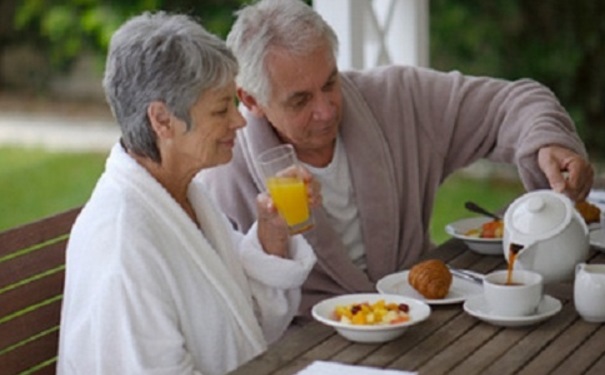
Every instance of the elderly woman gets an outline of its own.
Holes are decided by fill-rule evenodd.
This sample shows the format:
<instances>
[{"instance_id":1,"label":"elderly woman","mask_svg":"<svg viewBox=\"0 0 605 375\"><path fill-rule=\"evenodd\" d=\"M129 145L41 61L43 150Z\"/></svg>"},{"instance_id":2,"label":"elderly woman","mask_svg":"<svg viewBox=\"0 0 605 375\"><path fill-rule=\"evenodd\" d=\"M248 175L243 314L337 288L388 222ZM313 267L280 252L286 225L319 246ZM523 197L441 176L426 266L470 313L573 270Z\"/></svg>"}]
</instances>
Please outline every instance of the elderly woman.
<instances>
[{"instance_id":1,"label":"elderly woman","mask_svg":"<svg viewBox=\"0 0 605 375\"><path fill-rule=\"evenodd\" d=\"M234 232L230 224L193 178L200 170L226 163L231 159L236 130L245 125L236 107L234 78L237 72L237 61L222 42L187 16L160 13L139 15L125 23L111 39L103 85L109 104L121 129L122 139L111 151L103 174L73 228L67 251L66 277L60 336L58 372L78 374L222 374L262 352L268 344L281 335L296 312L300 299L300 287L315 263L314 252L301 236L289 237L285 223L278 215L269 197L261 195L258 200L258 221L246 235ZM310 204L320 204L319 188L305 169L295 171L308 181Z\"/></svg>"}]
</instances>

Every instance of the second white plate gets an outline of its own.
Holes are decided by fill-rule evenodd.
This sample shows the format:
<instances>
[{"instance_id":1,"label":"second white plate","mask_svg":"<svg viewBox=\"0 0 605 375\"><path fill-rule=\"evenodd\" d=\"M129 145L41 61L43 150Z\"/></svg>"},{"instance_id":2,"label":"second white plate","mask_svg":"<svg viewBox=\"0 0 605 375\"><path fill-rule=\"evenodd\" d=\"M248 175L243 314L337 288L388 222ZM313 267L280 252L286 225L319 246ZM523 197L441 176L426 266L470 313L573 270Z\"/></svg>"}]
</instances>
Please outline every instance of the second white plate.
<instances>
[{"instance_id":1,"label":"second white plate","mask_svg":"<svg viewBox=\"0 0 605 375\"><path fill-rule=\"evenodd\" d=\"M594 229L596 230L591 230L589 235L590 237L590 245L591 245L601 250L601 251L605 251L605 231L602 229Z\"/></svg>"},{"instance_id":2,"label":"second white plate","mask_svg":"<svg viewBox=\"0 0 605 375\"><path fill-rule=\"evenodd\" d=\"M408 283L408 270L385 276L377 282L376 288L380 293L387 294L393 294L405 296L421 300L431 305L452 304L464 302L467 298L483 293L483 288L481 284L459 278L454 276L448 295L442 299L426 299Z\"/></svg>"},{"instance_id":3,"label":"second white plate","mask_svg":"<svg viewBox=\"0 0 605 375\"><path fill-rule=\"evenodd\" d=\"M448 234L465 242L469 249L483 255L493 255L504 256L502 241L502 238L485 238L473 237L464 235L468 230L480 228L483 224L492 220L491 218L483 217L469 217L446 225L445 230Z\"/></svg>"}]
</instances>

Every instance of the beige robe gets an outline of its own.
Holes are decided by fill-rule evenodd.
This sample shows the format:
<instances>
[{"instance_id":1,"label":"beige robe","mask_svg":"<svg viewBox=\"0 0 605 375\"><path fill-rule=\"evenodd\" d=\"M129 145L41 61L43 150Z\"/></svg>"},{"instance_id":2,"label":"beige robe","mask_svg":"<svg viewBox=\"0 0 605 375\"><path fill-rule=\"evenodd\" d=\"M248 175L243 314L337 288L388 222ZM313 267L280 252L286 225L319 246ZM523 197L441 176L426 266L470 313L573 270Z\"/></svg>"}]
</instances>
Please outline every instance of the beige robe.
<instances>
[{"instance_id":1,"label":"beige robe","mask_svg":"<svg viewBox=\"0 0 605 375\"><path fill-rule=\"evenodd\" d=\"M343 98L343 115L340 132L348 158L354 192L361 219L362 234L367 257L367 272L359 271L348 257L341 240L331 227L323 209L314 210L315 228L304 235L316 252L318 262L304 285L301 312L306 315L314 303L331 295L354 292L375 291L375 282L385 275L410 267L425 252L430 250L429 224L437 188L451 173L481 158L518 165L520 175L527 189L545 188L549 184L537 166L536 153L541 146L559 144L585 155L584 147L576 133L573 122L550 90L531 80L509 81L480 77L464 76L457 72L445 73L416 67L390 66L363 72L345 72L341 74ZM243 108L248 125L239 131L233 160L230 164L205 171L200 177L236 226L245 231L254 220L255 196L263 188L253 160L260 152L280 142L266 119L255 118Z\"/></svg>"}]
</instances>

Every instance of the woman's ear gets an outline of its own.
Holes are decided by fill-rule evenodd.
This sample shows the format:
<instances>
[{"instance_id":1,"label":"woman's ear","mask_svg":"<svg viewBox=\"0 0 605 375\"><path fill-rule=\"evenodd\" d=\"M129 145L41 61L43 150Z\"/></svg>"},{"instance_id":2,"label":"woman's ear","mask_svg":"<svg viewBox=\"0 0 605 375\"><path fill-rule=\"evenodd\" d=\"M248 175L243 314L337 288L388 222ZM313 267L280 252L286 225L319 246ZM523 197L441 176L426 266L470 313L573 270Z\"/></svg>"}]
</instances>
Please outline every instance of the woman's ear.
<instances>
[{"instance_id":1,"label":"woman's ear","mask_svg":"<svg viewBox=\"0 0 605 375\"><path fill-rule=\"evenodd\" d=\"M164 103L160 101L155 101L150 103L147 109L147 115L149 119L151 125L158 138L159 139L168 138L172 137L174 130L172 124L172 115L170 111Z\"/></svg>"},{"instance_id":2,"label":"woman's ear","mask_svg":"<svg viewBox=\"0 0 605 375\"><path fill-rule=\"evenodd\" d=\"M264 117L264 112L260 106L256 98L241 88L237 88L237 95L239 99L244 105L254 116L259 117Z\"/></svg>"}]
</instances>

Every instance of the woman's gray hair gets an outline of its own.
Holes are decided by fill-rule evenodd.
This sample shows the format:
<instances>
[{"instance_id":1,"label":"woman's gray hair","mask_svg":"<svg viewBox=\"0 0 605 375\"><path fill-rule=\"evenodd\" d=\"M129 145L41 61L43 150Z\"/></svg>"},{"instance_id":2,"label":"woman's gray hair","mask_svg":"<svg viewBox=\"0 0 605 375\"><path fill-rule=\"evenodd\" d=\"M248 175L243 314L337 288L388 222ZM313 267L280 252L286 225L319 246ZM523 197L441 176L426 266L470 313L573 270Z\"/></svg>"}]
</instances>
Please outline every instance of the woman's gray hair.
<instances>
[{"instance_id":1,"label":"woman's gray hair","mask_svg":"<svg viewBox=\"0 0 605 375\"><path fill-rule=\"evenodd\" d=\"M240 71L236 79L238 86L255 96L257 100L266 105L271 94L270 77L265 61L268 52L272 48L284 49L295 55L303 55L326 43L330 46L335 58L338 51L338 42L336 34L320 15L309 6L300 0L262 0L236 12L237 18L227 38L227 45L237 57L240 65Z\"/></svg>"},{"instance_id":2,"label":"woman's gray hair","mask_svg":"<svg viewBox=\"0 0 605 375\"><path fill-rule=\"evenodd\" d=\"M157 162L161 161L155 135L147 115L148 105L155 101L162 101L175 116L186 122L188 131L191 127L190 110L203 92L209 89L224 86L234 79L238 70L237 60L222 40L208 32L190 16L157 12L138 15L125 22L113 35L110 43L103 82L106 98L121 129L123 146L139 155L148 157Z\"/></svg>"}]
</instances>

